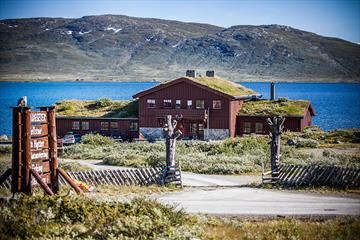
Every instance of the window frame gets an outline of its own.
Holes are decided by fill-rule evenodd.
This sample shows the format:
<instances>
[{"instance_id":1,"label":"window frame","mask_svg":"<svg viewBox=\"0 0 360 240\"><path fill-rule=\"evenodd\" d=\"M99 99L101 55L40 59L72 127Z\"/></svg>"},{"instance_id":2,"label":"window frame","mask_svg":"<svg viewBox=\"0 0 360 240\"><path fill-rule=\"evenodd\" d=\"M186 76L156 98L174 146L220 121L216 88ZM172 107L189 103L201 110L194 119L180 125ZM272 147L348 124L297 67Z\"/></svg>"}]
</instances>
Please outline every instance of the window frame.
<instances>
[{"instance_id":1,"label":"window frame","mask_svg":"<svg viewBox=\"0 0 360 240\"><path fill-rule=\"evenodd\" d=\"M109 129L109 122L105 121L107 122L101 121L100 124L100 130L103 131L108 131Z\"/></svg>"},{"instance_id":2,"label":"window frame","mask_svg":"<svg viewBox=\"0 0 360 240\"><path fill-rule=\"evenodd\" d=\"M170 99L163 99L163 108L171 108L172 106L172 100Z\"/></svg>"},{"instance_id":3,"label":"window frame","mask_svg":"<svg viewBox=\"0 0 360 240\"><path fill-rule=\"evenodd\" d=\"M220 100L213 100L213 109L222 109L222 101ZM214 103L218 102L219 103L219 107L214 107L217 105Z\"/></svg>"},{"instance_id":4,"label":"window frame","mask_svg":"<svg viewBox=\"0 0 360 240\"><path fill-rule=\"evenodd\" d=\"M187 101L187 109L192 109L193 107L193 100L189 99ZM190 106L189 104L190 102Z\"/></svg>"},{"instance_id":5,"label":"window frame","mask_svg":"<svg viewBox=\"0 0 360 240\"><path fill-rule=\"evenodd\" d=\"M198 109L205 109L205 100L201 99L197 99L199 100L196 100L195 104L195 108ZM202 107L198 107L198 103L201 102L202 102Z\"/></svg>"},{"instance_id":6,"label":"window frame","mask_svg":"<svg viewBox=\"0 0 360 240\"><path fill-rule=\"evenodd\" d=\"M257 122L255 124L255 133L263 133L263 123ZM260 126L262 127L258 129L259 126Z\"/></svg>"},{"instance_id":7,"label":"window frame","mask_svg":"<svg viewBox=\"0 0 360 240\"><path fill-rule=\"evenodd\" d=\"M138 131L139 127L138 126L138 122L133 121L131 122L130 123L129 130L132 131ZM134 128L133 125L137 126Z\"/></svg>"},{"instance_id":8,"label":"window frame","mask_svg":"<svg viewBox=\"0 0 360 240\"><path fill-rule=\"evenodd\" d=\"M80 121L72 121L72 130L80 130Z\"/></svg>"},{"instance_id":9,"label":"window frame","mask_svg":"<svg viewBox=\"0 0 360 240\"><path fill-rule=\"evenodd\" d=\"M110 124L110 129L113 130L118 130L119 128L119 123L117 122L111 121ZM116 125L116 127L112 126L115 125Z\"/></svg>"},{"instance_id":10,"label":"window frame","mask_svg":"<svg viewBox=\"0 0 360 240\"><path fill-rule=\"evenodd\" d=\"M89 130L89 125L90 127L89 121L82 121L81 124L81 129L84 130Z\"/></svg>"},{"instance_id":11,"label":"window frame","mask_svg":"<svg viewBox=\"0 0 360 240\"><path fill-rule=\"evenodd\" d=\"M175 99L175 108L177 109L181 109L181 101L182 103L181 99L177 99L176 101Z\"/></svg>"},{"instance_id":12,"label":"window frame","mask_svg":"<svg viewBox=\"0 0 360 240\"><path fill-rule=\"evenodd\" d=\"M251 133L251 122L244 122L243 127L243 133Z\"/></svg>"},{"instance_id":13,"label":"window frame","mask_svg":"<svg viewBox=\"0 0 360 240\"><path fill-rule=\"evenodd\" d=\"M156 108L156 100L154 99L147 99L147 108Z\"/></svg>"}]
</instances>

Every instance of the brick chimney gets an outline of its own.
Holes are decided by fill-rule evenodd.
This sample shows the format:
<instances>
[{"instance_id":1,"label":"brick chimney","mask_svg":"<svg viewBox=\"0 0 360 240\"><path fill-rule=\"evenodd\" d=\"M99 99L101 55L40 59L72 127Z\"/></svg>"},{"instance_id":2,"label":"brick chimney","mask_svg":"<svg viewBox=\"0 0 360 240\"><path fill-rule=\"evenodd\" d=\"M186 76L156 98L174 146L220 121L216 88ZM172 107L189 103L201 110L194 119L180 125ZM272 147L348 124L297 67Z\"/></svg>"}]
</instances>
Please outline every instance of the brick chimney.
<instances>
[{"instance_id":1,"label":"brick chimney","mask_svg":"<svg viewBox=\"0 0 360 240\"><path fill-rule=\"evenodd\" d=\"M206 76L209 77L214 77L215 72L213 71L215 70L207 70L206 72Z\"/></svg>"},{"instance_id":2,"label":"brick chimney","mask_svg":"<svg viewBox=\"0 0 360 240\"><path fill-rule=\"evenodd\" d=\"M194 70L187 70L186 73L186 77L196 77L196 71Z\"/></svg>"}]
</instances>

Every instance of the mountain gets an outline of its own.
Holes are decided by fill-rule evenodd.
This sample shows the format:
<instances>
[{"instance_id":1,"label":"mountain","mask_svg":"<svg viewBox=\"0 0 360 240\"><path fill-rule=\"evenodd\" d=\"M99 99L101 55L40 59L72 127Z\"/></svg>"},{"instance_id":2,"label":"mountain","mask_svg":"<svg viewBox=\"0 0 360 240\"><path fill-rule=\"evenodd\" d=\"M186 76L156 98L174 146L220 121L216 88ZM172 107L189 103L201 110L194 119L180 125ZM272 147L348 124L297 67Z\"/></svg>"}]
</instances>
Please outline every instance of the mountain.
<instances>
[{"instance_id":1,"label":"mountain","mask_svg":"<svg viewBox=\"0 0 360 240\"><path fill-rule=\"evenodd\" d=\"M87 16L77 19L51 18L9 19L0 21L0 80L88 80L107 81L111 80L130 81L159 81L172 79L184 75L186 69L195 69L202 74L209 69L215 70L217 75L233 80L250 81L276 80L281 81L337 81L360 82L360 46L344 40L321 36L286 26L274 25L248 26L234 26L227 28L204 24L145 18L139 18L116 15L102 15L100 16Z\"/></svg>"}]
</instances>

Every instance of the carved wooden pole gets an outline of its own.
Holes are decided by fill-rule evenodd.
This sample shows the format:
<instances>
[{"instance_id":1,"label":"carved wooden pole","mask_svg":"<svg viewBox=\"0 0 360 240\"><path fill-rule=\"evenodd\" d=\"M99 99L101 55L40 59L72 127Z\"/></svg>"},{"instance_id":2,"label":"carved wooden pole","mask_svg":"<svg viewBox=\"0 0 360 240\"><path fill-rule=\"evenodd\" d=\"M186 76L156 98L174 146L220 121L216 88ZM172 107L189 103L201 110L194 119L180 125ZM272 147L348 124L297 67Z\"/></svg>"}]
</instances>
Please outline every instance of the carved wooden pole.
<instances>
[{"instance_id":1,"label":"carved wooden pole","mask_svg":"<svg viewBox=\"0 0 360 240\"><path fill-rule=\"evenodd\" d=\"M285 119L284 117L273 117L272 119L268 118L267 117L267 121L270 126L270 132L269 134L271 138L270 146L271 150L271 172L273 180L277 180L276 178L278 177L279 173L278 164L280 160L280 136L283 129L283 126Z\"/></svg>"},{"instance_id":2,"label":"carved wooden pole","mask_svg":"<svg viewBox=\"0 0 360 240\"><path fill-rule=\"evenodd\" d=\"M20 192L23 178L22 180L22 153L23 155L22 146L22 117L21 108L19 107L14 107L13 109L12 107L13 113L13 122L12 143L12 185L11 189L12 193Z\"/></svg>"},{"instance_id":3,"label":"carved wooden pole","mask_svg":"<svg viewBox=\"0 0 360 240\"><path fill-rule=\"evenodd\" d=\"M30 171L32 167L31 150L31 137L30 133L31 125L31 111L29 107L23 107L22 124L23 124L22 133L22 148L23 152L22 157L22 190L25 194L29 194L32 192L31 185L31 180Z\"/></svg>"},{"instance_id":4,"label":"carved wooden pole","mask_svg":"<svg viewBox=\"0 0 360 240\"><path fill-rule=\"evenodd\" d=\"M177 122L176 120L172 120L172 116L171 115L167 115L166 120L166 122L163 129L165 134L166 142L166 164L165 181L166 183L166 178L170 177L174 173L175 175L175 159L176 143L177 137L178 139L181 135L183 133L179 130L175 131L176 125L177 127Z\"/></svg>"}]
</instances>

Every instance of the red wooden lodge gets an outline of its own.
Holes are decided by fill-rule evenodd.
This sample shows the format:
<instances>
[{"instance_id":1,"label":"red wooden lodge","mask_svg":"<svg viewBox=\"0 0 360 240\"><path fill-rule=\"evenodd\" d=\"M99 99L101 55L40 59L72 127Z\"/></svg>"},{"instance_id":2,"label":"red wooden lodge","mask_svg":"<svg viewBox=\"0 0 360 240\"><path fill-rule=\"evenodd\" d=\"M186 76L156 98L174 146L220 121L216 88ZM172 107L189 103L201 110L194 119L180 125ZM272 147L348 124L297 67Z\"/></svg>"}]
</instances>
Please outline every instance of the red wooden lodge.
<instances>
[{"instance_id":1,"label":"red wooden lodge","mask_svg":"<svg viewBox=\"0 0 360 240\"><path fill-rule=\"evenodd\" d=\"M284 130L295 131L302 131L304 127L312 125L312 117L315 113L310 101L281 99L277 100L260 100L260 94L239 84L214 76L214 71L207 71L206 76L196 76L195 71L187 71L186 76L159 84L149 89L138 93L133 96L138 103L138 116L130 118L116 118L69 116L61 116L57 117L58 136L62 137L69 131L83 135L89 132L97 132L106 136L123 135L129 135L135 138L158 139L163 137L163 127L165 116L170 115L179 122L177 126L182 132L183 139L195 139L214 140L254 133L259 134L268 134L269 130L266 122L266 118L280 115L285 117ZM273 99L275 94L272 92Z\"/></svg>"}]
</instances>

